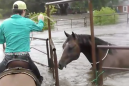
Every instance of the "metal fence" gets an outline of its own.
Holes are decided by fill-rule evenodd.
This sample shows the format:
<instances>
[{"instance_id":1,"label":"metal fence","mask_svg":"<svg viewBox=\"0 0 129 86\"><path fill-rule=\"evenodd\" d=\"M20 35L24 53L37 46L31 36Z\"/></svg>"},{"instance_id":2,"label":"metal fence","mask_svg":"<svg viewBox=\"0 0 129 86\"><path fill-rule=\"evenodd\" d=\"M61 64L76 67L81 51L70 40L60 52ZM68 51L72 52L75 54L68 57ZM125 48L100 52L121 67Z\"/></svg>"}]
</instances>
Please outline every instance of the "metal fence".
<instances>
[{"instance_id":1,"label":"metal fence","mask_svg":"<svg viewBox=\"0 0 129 86\"><path fill-rule=\"evenodd\" d=\"M84 27L87 26L87 17L82 17L84 18L78 18L64 19L60 19L56 20L56 26L69 25L70 25L71 28L74 28L72 27L76 24L79 25L80 24L84 26ZM64 21L67 21L67 23L64 23ZM76 20L81 20L79 21ZM59 24L58 25L58 23L59 23ZM75 23L75 24L74 24L74 23Z\"/></svg>"},{"instance_id":2,"label":"metal fence","mask_svg":"<svg viewBox=\"0 0 129 86\"><path fill-rule=\"evenodd\" d=\"M118 70L129 70L129 68L125 68L111 67L103 67L102 64L102 56L100 52L100 49L129 49L129 47L127 46L112 46L102 45L98 45L97 47L99 50L99 73L102 73L102 68L105 69L109 69L109 70L113 69ZM100 85L98 86L103 86L103 74L101 74L99 78L98 84Z\"/></svg>"},{"instance_id":3,"label":"metal fence","mask_svg":"<svg viewBox=\"0 0 129 86\"><path fill-rule=\"evenodd\" d=\"M47 53L44 52L40 50L33 47L31 47L31 48L36 50L47 55L48 61L48 66L50 69L50 71L51 69L53 73L53 77L55 80L55 85L58 86L59 86L59 82L58 73L57 58L56 49L52 40L53 39L46 39L34 37L30 37L32 41L32 39L38 39L44 41L46 41L46 49ZM35 62L42 65L44 64L41 63Z\"/></svg>"},{"instance_id":4,"label":"metal fence","mask_svg":"<svg viewBox=\"0 0 129 86\"><path fill-rule=\"evenodd\" d=\"M34 47L30 47L30 48L38 51L46 55L47 55L48 61L48 67L50 67L50 59L49 61L50 58L49 51L50 53L49 48L48 41L50 40L47 39L34 37L33 36L29 38L31 38L31 40L36 39L43 40L41 41L46 41L46 52L40 50ZM36 62L36 63L40 64L44 65L41 63Z\"/></svg>"},{"instance_id":5,"label":"metal fence","mask_svg":"<svg viewBox=\"0 0 129 86\"><path fill-rule=\"evenodd\" d=\"M87 15L86 16L81 18L77 18L63 19L57 19L55 20L56 22L55 26L58 27L62 26L66 26L70 28L77 27L85 27L90 25L89 14L89 13L83 15ZM114 24L115 22L115 18L117 14L118 16L118 22L115 23L123 23L127 22L128 24L129 20L129 13L116 13L114 14L108 14L96 16L92 16L94 17L98 17L98 18L100 22L101 23L98 25L103 25L101 24L102 20L102 17L105 16L112 16L114 20Z\"/></svg>"}]
</instances>

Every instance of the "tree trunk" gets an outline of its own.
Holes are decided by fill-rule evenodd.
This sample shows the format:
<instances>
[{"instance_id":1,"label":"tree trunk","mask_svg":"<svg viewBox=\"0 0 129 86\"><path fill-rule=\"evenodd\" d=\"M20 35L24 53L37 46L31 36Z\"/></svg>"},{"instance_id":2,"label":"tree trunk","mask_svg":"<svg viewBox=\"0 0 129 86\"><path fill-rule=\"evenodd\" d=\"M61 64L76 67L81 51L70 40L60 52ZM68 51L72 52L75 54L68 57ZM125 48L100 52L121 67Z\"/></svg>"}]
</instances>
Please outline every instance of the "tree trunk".
<instances>
[{"instance_id":1,"label":"tree trunk","mask_svg":"<svg viewBox=\"0 0 129 86\"><path fill-rule=\"evenodd\" d=\"M63 15L67 15L67 13L68 3L64 3L66 4L59 4L60 8L60 14Z\"/></svg>"}]
</instances>

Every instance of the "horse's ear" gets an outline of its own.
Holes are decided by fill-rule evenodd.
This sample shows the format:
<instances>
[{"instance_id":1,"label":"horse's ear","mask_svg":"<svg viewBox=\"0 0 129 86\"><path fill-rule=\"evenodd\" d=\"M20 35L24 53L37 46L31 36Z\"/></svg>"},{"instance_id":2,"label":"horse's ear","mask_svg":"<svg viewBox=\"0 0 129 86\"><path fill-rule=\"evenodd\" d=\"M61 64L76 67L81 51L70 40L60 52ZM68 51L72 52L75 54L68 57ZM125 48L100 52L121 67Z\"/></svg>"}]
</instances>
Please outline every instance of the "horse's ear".
<instances>
[{"instance_id":1,"label":"horse's ear","mask_svg":"<svg viewBox=\"0 0 129 86\"><path fill-rule=\"evenodd\" d=\"M64 31L64 32L67 38L68 37L71 35L69 34Z\"/></svg>"},{"instance_id":2,"label":"horse's ear","mask_svg":"<svg viewBox=\"0 0 129 86\"><path fill-rule=\"evenodd\" d=\"M75 40L76 36L74 32L72 32L72 35Z\"/></svg>"}]
</instances>

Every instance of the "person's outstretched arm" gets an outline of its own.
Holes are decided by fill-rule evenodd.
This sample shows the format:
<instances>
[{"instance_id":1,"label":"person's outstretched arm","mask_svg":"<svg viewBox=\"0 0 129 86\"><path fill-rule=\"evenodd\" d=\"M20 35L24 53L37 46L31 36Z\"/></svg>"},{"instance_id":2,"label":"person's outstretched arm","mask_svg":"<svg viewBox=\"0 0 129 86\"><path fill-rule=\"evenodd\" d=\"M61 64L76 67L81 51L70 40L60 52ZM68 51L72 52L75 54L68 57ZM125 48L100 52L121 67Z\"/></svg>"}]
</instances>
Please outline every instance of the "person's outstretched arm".
<instances>
[{"instance_id":1,"label":"person's outstretched arm","mask_svg":"<svg viewBox=\"0 0 129 86\"><path fill-rule=\"evenodd\" d=\"M38 24L36 24L36 23L32 21L32 24L30 28L31 28L31 31L42 31L44 26L44 17L41 13L38 17Z\"/></svg>"}]
</instances>

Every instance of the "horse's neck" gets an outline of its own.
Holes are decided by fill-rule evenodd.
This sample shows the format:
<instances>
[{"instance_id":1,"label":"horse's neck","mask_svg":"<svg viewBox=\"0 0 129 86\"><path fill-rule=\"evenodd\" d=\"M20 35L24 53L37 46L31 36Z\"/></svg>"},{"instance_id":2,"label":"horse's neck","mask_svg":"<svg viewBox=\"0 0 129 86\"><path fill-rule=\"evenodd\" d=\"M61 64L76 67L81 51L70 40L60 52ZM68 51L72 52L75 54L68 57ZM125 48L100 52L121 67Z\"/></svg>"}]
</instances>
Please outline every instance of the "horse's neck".
<instances>
[{"instance_id":1,"label":"horse's neck","mask_svg":"<svg viewBox=\"0 0 129 86\"><path fill-rule=\"evenodd\" d=\"M86 41L82 41L80 45L81 46L80 49L81 47L81 52L86 56L90 63L91 62L92 64L92 49L91 51L92 48L90 42L88 45L84 42ZM96 53L94 54L96 54L95 58L96 56L96 61L98 61L98 50L96 46L99 45L108 45L108 43L104 41L97 38L95 38L95 49ZM102 50L106 52L107 49L104 49Z\"/></svg>"},{"instance_id":2,"label":"horse's neck","mask_svg":"<svg viewBox=\"0 0 129 86\"><path fill-rule=\"evenodd\" d=\"M84 46L81 52L86 56L90 63L91 61L92 63L92 56L91 47L87 48L88 47ZM83 49L84 49L84 50L83 51ZM86 50L85 51L85 49L86 49Z\"/></svg>"},{"instance_id":3,"label":"horse's neck","mask_svg":"<svg viewBox=\"0 0 129 86\"><path fill-rule=\"evenodd\" d=\"M81 53L82 53L86 56L90 63L91 61L92 63L92 57L91 59L92 55L91 50L91 46L86 44L85 41L86 40L80 40L79 46L80 44Z\"/></svg>"}]
</instances>

